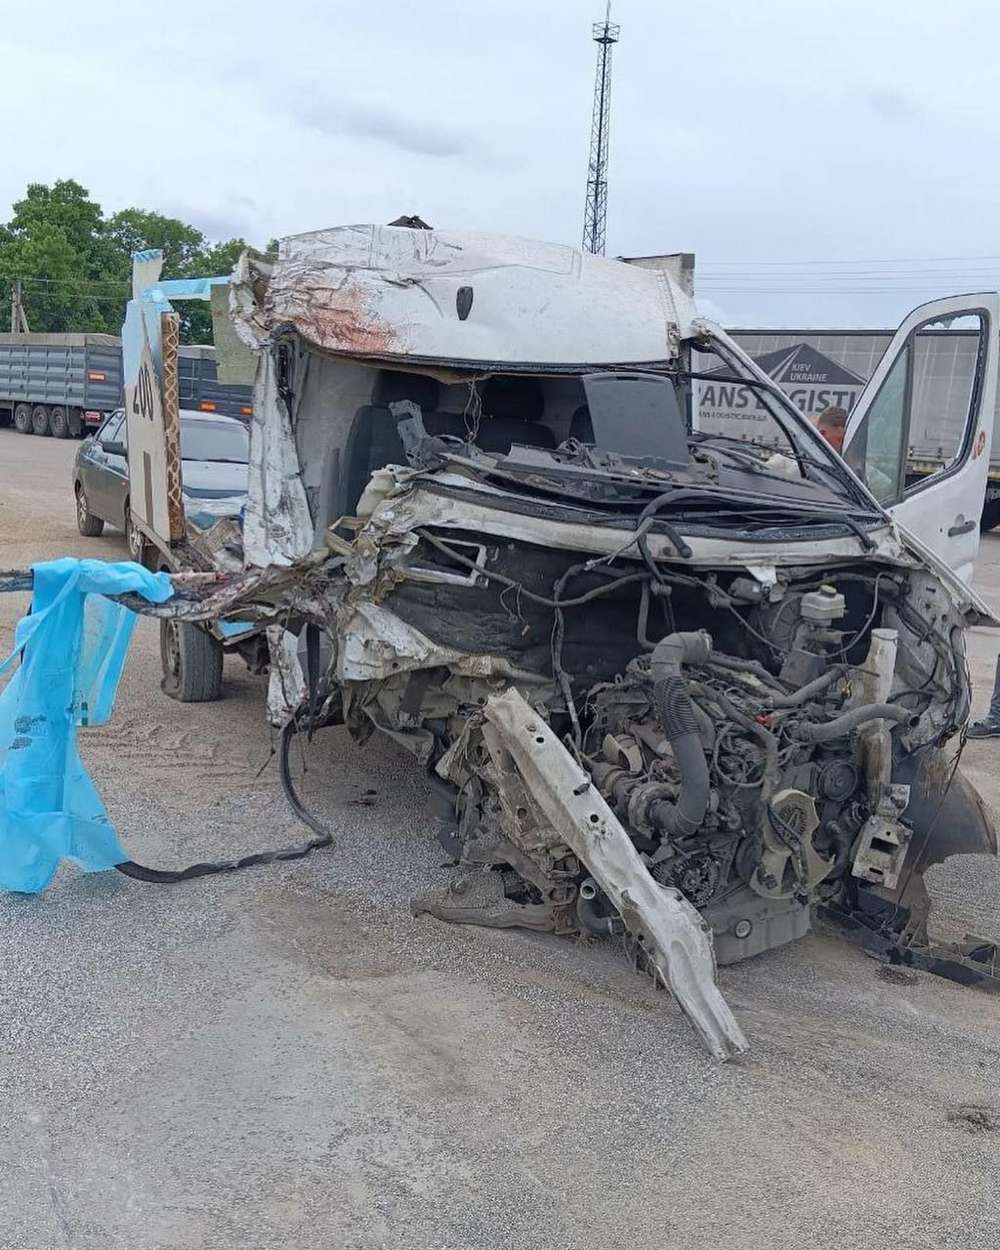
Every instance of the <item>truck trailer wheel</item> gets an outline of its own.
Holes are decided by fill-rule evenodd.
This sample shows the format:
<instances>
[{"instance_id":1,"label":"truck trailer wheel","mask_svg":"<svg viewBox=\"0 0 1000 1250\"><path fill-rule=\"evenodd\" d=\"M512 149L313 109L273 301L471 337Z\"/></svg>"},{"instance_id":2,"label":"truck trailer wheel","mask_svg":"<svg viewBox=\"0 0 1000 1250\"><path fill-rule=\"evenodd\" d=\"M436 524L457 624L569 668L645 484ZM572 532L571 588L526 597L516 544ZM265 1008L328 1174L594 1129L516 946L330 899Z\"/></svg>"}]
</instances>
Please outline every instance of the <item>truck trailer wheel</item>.
<instances>
[{"instance_id":1,"label":"truck trailer wheel","mask_svg":"<svg viewBox=\"0 0 1000 1250\"><path fill-rule=\"evenodd\" d=\"M69 425L66 411L63 407L57 406L53 406L49 413L49 424L51 433L53 437L61 439L69 438L70 433Z\"/></svg>"},{"instance_id":2,"label":"truck trailer wheel","mask_svg":"<svg viewBox=\"0 0 1000 1250\"><path fill-rule=\"evenodd\" d=\"M32 434L32 414L30 406L24 403L16 405L14 412L14 426L19 433L26 434Z\"/></svg>"},{"instance_id":3,"label":"truck trailer wheel","mask_svg":"<svg viewBox=\"0 0 1000 1250\"><path fill-rule=\"evenodd\" d=\"M221 697L223 662L223 649L220 643L208 633L190 622L163 619L160 623L161 660L163 672L161 687L167 695L181 702L212 702Z\"/></svg>"},{"instance_id":4,"label":"truck trailer wheel","mask_svg":"<svg viewBox=\"0 0 1000 1250\"><path fill-rule=\"evenodd\" d=\"M40 436L45 436L49 435L51 431L50 427L49 410L43 405L36 405L33 409L31 415L31 423L33 433Z\"/></svg>"}]
</instances>

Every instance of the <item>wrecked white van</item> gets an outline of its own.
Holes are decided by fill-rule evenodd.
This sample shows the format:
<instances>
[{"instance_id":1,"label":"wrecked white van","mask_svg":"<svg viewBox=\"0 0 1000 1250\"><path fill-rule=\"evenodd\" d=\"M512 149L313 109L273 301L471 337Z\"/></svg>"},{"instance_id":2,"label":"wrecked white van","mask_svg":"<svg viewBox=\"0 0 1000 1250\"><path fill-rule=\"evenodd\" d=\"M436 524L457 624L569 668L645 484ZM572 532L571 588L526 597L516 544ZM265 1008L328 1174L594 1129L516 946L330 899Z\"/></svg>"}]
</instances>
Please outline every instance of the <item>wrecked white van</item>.
<instances>
[{"instance_id":1,"label":"wrecked white van","mask_svg":"<svg viewBox=\"0 0 1000 1250\"><path fill-rule=\"evenodd\" d=\"M598 935L624 933L640 963L663 976L717 1056L744 1049L742 1034L715 990L712 959L730 963L800 937L821 905L890 951L920 948L924 867L958 851L997 851L979 800L943 753L970 710L963 628L988 612L963 582L974 555L996 397L997 295L935 302L908 318L853 413L847 439L855 474L776 387L665 273L597 258L566 247L474 234L363 225L285 239L276 259L246 254L231 282L230 309L239 335L259 353L243 542L248 575L215 614L271 618L272 701L296 727L344 722L357 740L385 733L415 755L437 784L440 839L454 864L437 892L414 906L446 921ZM929 323L960 318L980 331L962 453L948 471L909 494L904 475L916 336ZM759 444L695 431L693 352L756 394L771 428Z\"/></svg>"}]
</instances>

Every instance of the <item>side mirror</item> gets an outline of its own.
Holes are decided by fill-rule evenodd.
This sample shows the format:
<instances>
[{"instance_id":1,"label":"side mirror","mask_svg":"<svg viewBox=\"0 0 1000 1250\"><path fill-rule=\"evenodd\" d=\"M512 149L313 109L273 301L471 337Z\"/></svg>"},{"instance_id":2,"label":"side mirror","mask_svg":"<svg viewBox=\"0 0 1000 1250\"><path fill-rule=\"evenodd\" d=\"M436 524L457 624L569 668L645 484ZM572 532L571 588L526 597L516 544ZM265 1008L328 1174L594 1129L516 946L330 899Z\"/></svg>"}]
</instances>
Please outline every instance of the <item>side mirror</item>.
<instances>
[{"instance_id":1,"label":"side mirror","mask_svg":"<svg viewBox=\"0 0 1000 1250\"><path fill-rule=\"evenodd\" d=\"M110 455L115 455L123 457L127 457L127 448L125 444L120 442L112 441L102 443L103 450Z\"/></svg>"}]
</instances>

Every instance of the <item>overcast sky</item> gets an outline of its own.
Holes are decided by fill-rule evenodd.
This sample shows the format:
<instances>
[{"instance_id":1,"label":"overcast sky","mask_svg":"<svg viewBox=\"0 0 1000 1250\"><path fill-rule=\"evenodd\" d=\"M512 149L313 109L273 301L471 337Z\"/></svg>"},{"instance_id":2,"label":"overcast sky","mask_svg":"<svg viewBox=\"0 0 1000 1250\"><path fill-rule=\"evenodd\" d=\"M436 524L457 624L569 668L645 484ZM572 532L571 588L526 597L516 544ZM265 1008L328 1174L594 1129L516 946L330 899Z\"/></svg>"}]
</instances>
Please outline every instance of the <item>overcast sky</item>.
<instances>
[{"instance_id":1,"label":"overcast sky","mask_svg":"<svg viewBox=\"0 0 1000 1250\"><path fill-rule=\"evenodd\" d=\"M387 220L414 211L436 226L497 230L580 244L594 73L590 23L601 16L601 0L379 0L353 5L330 0L135 3L37 0L4 8L0 214L33 182L74 176L109 210L135 205L184 217L215 239L241 233L252 241L342 223ZM768 0L752 5L743 0L614 0L613 17L623 28L615 54L607 253L696 252L700 295L727 325L882 325L933 294L1000 286L1000 88L1000 6L980 0ZM978 258L920 265L910 258Z\"/></svg>"}]
</instances>

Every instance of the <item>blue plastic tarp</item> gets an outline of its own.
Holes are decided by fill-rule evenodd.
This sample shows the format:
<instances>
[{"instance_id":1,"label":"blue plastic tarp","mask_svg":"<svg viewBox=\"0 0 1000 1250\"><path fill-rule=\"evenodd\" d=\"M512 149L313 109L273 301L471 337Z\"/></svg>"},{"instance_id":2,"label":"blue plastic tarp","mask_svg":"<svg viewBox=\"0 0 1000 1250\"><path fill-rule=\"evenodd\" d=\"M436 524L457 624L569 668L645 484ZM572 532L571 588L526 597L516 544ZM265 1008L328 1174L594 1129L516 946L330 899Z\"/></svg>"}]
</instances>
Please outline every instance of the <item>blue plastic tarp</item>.
<instances>
[{"instance_id":1,"label":"blue plastic tarp","mask_svg":"<svg viewBox=\"0 0 1000 1250\"><path fill-rule=\"evenodd\" d=\"M109 719L136 618L132 612L102 596L134 592L155 603L165 602L173 593L169 577L134 564L68 558L33 566L32 610L16 626L14 652L0 663L0 674L8 670L20 653L20 665L0 694L0 888L36 894L50 883L62 858L71 858L87 871L105 870L128 859L77 749L76 728L103 724Z\"/></svg>"}]
</instances>

